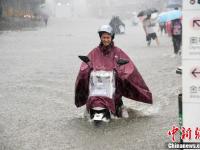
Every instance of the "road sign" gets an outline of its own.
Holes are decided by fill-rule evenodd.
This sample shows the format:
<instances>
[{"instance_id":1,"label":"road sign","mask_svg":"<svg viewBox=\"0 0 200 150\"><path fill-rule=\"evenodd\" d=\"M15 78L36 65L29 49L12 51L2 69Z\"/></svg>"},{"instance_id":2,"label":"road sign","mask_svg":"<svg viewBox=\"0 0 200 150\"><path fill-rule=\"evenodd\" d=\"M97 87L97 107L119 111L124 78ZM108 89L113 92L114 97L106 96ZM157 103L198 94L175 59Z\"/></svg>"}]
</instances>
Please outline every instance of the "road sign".
<instances>
[{"instance_id":1,"label":"road sign","mask_svg":"<svg viewBox=\"0 0 200 150\"><path fill-rule=\"evenodd\" d=\"M183 45L182 44L183 53L182 51L183 57L181 58L186 59L200 59L200 9L198 10L189 10L183 11L183 33L182 31L183 35L182 41Z\"/></svg>"},{"instance_id":2,"label":"road sign","mask_svg":"<svg viewBox=\"0 0 200 150\"><path fill-rule=\"evenodd\" d=\"M196 67L192 69L191 73L192 75L195 79L199 79L200 77L200 67Z\"/></svg>"},{"instance_id":3,"label":"road sign","mask_svg":"<svg viewBox=\"0 0 200 150\"><path fill-rule=\"evenodd\" d=\"M200 60L185 60L183 63L183 95L183 102L196 102L200 103Z\"/></svg>"}]
</instances>

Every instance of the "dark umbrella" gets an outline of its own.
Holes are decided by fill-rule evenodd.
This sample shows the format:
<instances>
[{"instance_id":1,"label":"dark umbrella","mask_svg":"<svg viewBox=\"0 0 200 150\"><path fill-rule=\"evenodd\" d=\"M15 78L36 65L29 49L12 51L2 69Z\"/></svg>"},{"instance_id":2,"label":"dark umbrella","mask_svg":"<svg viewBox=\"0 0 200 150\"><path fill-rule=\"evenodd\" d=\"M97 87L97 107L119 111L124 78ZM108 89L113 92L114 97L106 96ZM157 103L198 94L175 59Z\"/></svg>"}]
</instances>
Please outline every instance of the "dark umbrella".
<instances>
[{"instance_id":1,"label":"dark umbrella","mask_svg":"<svg viewBox=\"0 0 200 150\"><path fill-rule=\"evenodd\" d=\"M153 13L158 12L158 10L154 8L150 8L150 9L140 11L137 16L138 17L146 16L147 15L151 15Z\"/></svg>"},{"instance_id":2,"label":"dark umbrella","mask_svg":"<svg viewBox=\"0 0 200 150\"><path fill-rule=\"evenodd\" d=\"M150 14L158 12L158 10L154 8L149 8L151 9L147 9L147 14Z\"/></svg>"},{"instance_id":3,"label":"dark umbrella","mask_svg":"<svg viewBox=\"0 0 200 150\"><path fill-rule=\"evenodd\" d=\"M137 17L141 17L146 15L146 11L143 10L139 12L137 16Z\"/></svg>"}]
</instances>

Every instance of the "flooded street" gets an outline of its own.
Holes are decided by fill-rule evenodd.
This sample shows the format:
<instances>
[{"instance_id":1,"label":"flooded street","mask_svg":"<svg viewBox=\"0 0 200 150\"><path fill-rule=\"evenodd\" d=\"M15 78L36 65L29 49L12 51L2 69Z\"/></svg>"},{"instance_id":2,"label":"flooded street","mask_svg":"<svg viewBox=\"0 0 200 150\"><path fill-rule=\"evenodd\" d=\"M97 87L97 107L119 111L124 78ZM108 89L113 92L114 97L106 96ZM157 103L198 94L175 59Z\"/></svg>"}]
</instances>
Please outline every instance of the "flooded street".
<instances>
[{"instance_id":1,"label":"flooded street","mask_svg":"<svg viewBox=\"0 0 200 150\"><path fill-rule=\"evenodd\" d=\"M158 150L167 149L164 144L172 140L167 136L167 132L174 124L178 126L178 90L181 85L181 77L175 74L176 67L180 65L180 56L172 57L173 53L173 49L171 39L166 35L158 36L160 43L160 47L156 46L155 41L153 41L151 46L147 48L144 32L141 25L133 27L130 20L125 20L126 28L126 33L123 35L117 35L114 41L116 45L125 51L133 61L153 94L153 106L145 104L123 98L123 101L128 108L130 117L127 119L121 119L113 120L108 124L97 128L90 124L87 120L83 118L83 114L85 107L76 108L74 104L74 86L81 62L77 56L80 55L87 55L89 51L98 45L100 41L97 32L98 28L103 24L107 24L110 20L98 19L68 19L64 20L51 18L47 27L32 30L16 31L9 31L1 32L0 37L0 150L97 150L139 150L143 149L154 150Z\"/></svg>"}]
</instances>

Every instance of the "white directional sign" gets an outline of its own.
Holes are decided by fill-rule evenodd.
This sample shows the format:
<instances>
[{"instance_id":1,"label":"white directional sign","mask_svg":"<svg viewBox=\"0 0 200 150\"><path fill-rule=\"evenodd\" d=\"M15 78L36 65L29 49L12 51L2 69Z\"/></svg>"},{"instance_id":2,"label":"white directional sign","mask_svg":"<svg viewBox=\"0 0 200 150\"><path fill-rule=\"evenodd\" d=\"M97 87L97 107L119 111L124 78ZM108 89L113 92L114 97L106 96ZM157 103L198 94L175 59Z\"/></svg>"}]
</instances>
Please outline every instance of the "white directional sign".
<instances>
[{"instance_id":1,"label":"white directional sign","mask_svg":"<svg viewBox=\"0 0 200 150\"><path fill-rule=\"evenodd\" d=\"M182 53L183 77L183 95L182 99L183 103L183 126L187 128L191 128L193 133L196 133L195 130L200 124L200 91L200 0L183 0L183 34ZM195 138L194 137L191 141L184 140L184 142L199 142L199 140Z\"/></svg>"},{"instance_id":2,"label":"white directional sign","mask_svg":"<svg viewBox=\"0 0 200 150\"><path fill-rule=\"evenodd\" d=\"M187 60L186 63L183 63L184 72L183 73L183 102L199 102L200 104L200 60Z\"/></svg>"},{"instance_id":3,"label":"white directional sign","mask_svg":"<svg viewBox=\"0 0 200 150\"><path fill-rule=\"evenodd\" d=\"M182 46L183 50L183 59L200 59L200 9L199 11L195 10L191 10L193 11L183 11L183 44Z\"/></svg>"}]
</instances>

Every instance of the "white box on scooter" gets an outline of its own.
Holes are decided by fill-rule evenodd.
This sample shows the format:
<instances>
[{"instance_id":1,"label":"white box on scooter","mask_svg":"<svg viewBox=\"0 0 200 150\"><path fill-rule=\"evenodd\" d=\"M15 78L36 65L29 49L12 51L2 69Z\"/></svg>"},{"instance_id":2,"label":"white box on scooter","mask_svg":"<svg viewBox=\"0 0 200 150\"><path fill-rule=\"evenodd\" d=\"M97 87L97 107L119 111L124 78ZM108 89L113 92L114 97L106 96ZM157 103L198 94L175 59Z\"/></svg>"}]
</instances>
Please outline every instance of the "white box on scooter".
<instances>
[{"instance_id":1,"label":"white box on scooter","mask_svg":"<svg viewBox=\"0 0 200 150\"><path fill-rule=\"evenodd\" d=\"M89 88L89 96L104 96L112 99L116 88L115 85L115 75L113 71L92 71L90 75Z\"/></svg>"}]
</instances>

